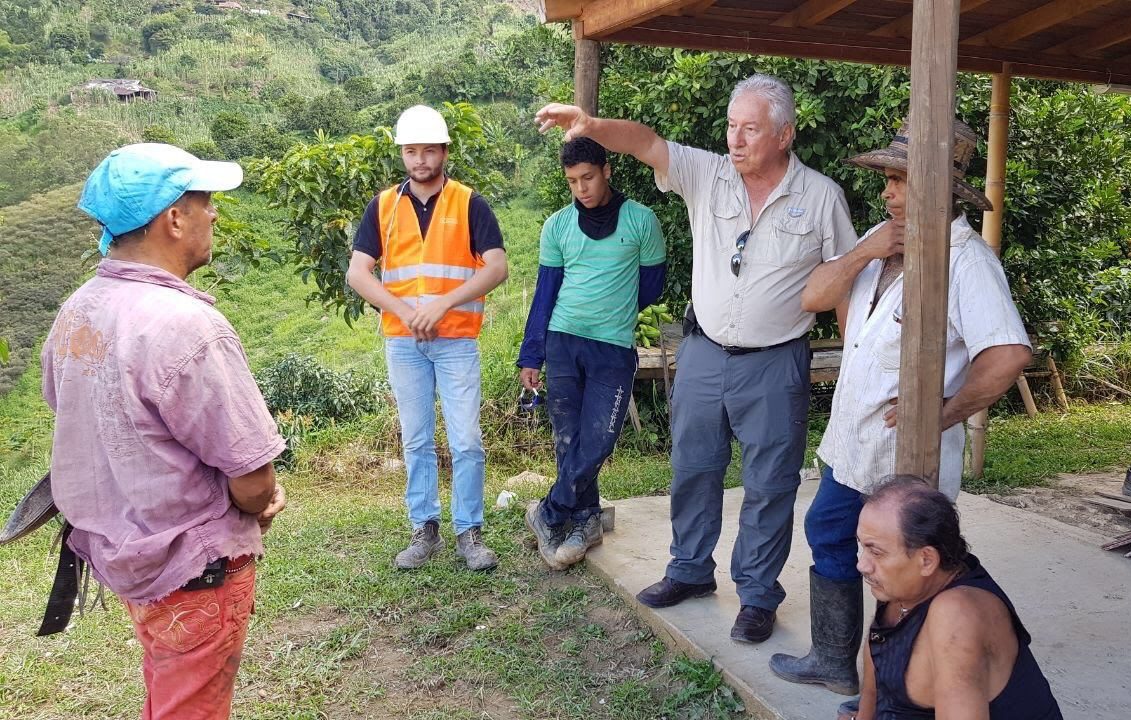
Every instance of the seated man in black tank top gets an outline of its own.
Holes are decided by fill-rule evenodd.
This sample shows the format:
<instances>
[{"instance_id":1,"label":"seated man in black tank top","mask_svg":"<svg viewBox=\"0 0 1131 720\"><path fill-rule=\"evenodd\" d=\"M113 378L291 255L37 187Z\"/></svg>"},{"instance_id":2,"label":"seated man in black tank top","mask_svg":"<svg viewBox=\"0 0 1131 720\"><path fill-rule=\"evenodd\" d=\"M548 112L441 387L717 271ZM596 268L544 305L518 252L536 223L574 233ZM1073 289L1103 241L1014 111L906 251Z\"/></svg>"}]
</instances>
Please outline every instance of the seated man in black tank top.
<instances>
[{"instance_id":1,"label":"seated man in black tank top","mask_svg":"<svg viewBox=\"0 0 1131 720\"><path fill-rule=\"evenodd\" d=\"M916 477L896 476L866 498L856 533L861 546L858 568L878 601L876 616L868 633L860 707L855 720L901 720L915 718L960 718L964 720L1060 720L1062 716L1048 683L1029 649L1030 638L1008 597L969 551L959 529L958 513L945 496Z\"/></svg>"}]
</instances>

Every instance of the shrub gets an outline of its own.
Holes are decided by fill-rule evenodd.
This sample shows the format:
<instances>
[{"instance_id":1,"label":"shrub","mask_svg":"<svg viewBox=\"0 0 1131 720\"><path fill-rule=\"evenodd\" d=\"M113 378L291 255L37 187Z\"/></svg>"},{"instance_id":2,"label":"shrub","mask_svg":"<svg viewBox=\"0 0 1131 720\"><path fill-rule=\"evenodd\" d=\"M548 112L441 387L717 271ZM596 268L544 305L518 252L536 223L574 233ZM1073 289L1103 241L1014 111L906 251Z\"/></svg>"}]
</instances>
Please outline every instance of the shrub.
<instances>
[{"instance_id":1,"label":"shrub","mask_svg":"<svg viewBox=\"0 0 1131 720\"><path fill-rule=\"evenodd\" d=\"M216 143L211 140L205 140L192 143L185 147L186 151L202 159L211 160L225 159Z\"/></svg>"},{"instance_id":2,"label":"shrub","mask_svg":"<svg viewBox=\"0 0 1131 720\"><path fill-rule=\"evenodd\" d=\"M293 452L310 432L372 412L377 409L377 382L370 376L349 371L336 372L321 365L312 357L290 353L257 374L257 381L266 403L287 443L287 449L279 459L286 465L293 461Z\"/></svg>"},{"instance_id":3,"label":"shrub","mask_svg":"<svg viewBox=\"0 0 1131 720\"><path fill-rule=\"evenodd\" d=\"M210 127L210 135L213 141L222 148L226 143L246 135L251 129L251 122L245 114L235 111L222 111L217 114Z\"/></svg>"},{"instance_id":4,"label":"shrub","mask_svg":"<svg viewBox=\"0 0 1131 720\"><path fill-rule=\"evenodd\" d=\"M48 46L52 49L60 49L70 51L84 49L89 39L89 34L86 28L75 25L64 24L51 29L48 35Z\"/></svg>"},{"instance_id":5,"label":"shrub","mask_svg":"<svg viewBox=\"0 0 1131 720\"><path fill-rule=\"evenodd\" d=\"M297 132L313 134L320 131L331 137L341 136L357 128L357 115L351 103L341 90L335 89L321 96L297 103L292 101L283 108L286 118L286 128Z\"/></svg>"},{"instance_id":6,"label":"shrub","mask_svg":"<svg viewBox=\"0 0 1131 720\"><path fill-rule=\"evenodd\" d=\"M171 129L162 125L149 125L142 130L142 141L154 143L163 143L173 145L177 144L175 135Z\"/></svg>"},{"instance_id":7,"label":"shrub","mask_svg":"<svg viewBox=\"0 0 1131 720\"><path fill-rule=\"evenodd\" d=\"M340 51L328 51L319 59L319 72L326 79L338 84L342 84L363 74L363 70L357 59L353 56Z\"/></svg>"}]
</instances>

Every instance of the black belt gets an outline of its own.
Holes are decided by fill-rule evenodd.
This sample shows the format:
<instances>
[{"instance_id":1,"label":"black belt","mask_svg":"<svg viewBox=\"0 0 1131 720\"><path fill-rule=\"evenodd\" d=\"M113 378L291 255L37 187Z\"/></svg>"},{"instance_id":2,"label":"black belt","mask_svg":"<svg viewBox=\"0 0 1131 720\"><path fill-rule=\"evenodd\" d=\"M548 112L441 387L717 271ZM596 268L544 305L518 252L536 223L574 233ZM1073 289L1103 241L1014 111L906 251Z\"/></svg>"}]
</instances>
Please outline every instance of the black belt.
<instances>
[{"instance_id":1,"label":"black belt","mask_svg":"<svg viewBox=\"0 0 1131 720\"><path fill-rule=\"evenodd\" d=\"M701 326L696 323L692 330L692 334L699 335L731 355L737 356L766 351L783 347L792 343L798 340L804 339L805 336L788 340L772 345L757 347L746 347L723 345L710 338L703 330Z\"/></svg>"},{"instance_id":2,"label":"black belt","mask_svg":"<svg viewBox=\"0 0 1131 720\"><path fill-rule=\"evenodd\" d=\"M201 575L185 583L180 589L188 591L215 588L223 585L228 562L228 558L224 557L208 564Z\"/></svg>"}]
</instances>

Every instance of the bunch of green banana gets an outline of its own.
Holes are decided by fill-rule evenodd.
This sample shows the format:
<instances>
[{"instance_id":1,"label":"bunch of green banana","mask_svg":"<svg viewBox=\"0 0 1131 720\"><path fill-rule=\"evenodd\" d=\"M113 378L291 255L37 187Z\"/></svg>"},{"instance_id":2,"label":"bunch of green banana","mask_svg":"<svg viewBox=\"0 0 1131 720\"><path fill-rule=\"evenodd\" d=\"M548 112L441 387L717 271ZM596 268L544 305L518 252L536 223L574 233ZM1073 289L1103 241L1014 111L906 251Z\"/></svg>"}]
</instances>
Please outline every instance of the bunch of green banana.
<instances>
[{"instance_id":1,"label":"bunch of green banana","mask_svg":"<svg viewBox=\"0 0 1131 720\"><path fill-rule=\"evenodd\" d=\"M661 328L663 324L672 322L673 318L666 304L658 304L649 306L637 314L637 324L634 335L636 344L642 347L649 348L658 343L661 336Z\"/></svg>"}]
</instances>

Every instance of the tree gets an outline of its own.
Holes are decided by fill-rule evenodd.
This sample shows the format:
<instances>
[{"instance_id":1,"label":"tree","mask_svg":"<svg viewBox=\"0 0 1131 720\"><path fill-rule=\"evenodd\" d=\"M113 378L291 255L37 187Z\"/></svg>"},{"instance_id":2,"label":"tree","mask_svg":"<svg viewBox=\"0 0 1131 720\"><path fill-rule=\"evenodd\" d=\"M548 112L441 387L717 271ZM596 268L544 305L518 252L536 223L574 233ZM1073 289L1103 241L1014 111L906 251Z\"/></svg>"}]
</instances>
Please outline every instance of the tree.
<instances>
[{"instance_id":1,"label":"tree","mask_svg":"<svg viewBox=\"0 0 1131 720\"><path fill-rule=\"evenodd\" d=\"M85 27L68 24L62 24L51 29L48 35L48 48L74 51L84 48L89 40L89 34Z\"/></svg>"},{"instance_id":2,"label":"tree","mask_svg":"<svg viewBox=\"0 0 1131 720\"><path fill-rule=\"evenodd\" d=\"M286 128L293 131L312 134L320 130L329 136L341 136L357 128L357 116L352 104L341 90L335 89L321 96L300 102L279 103L286 116Z\"/></svg>"},{"instance_id":3,"label":"tree","mask_svg":"<svg viewBox=\"0 0 1131 720\"><path fill-rule=\"evenodd\" d=\"M154 16L142 25L141 34L143 46L149 53L156 53L169 48L175 43L179 36L179 31L183 24L181 19L173 13L165 13Z\"/></svg>"}]
</instances>

